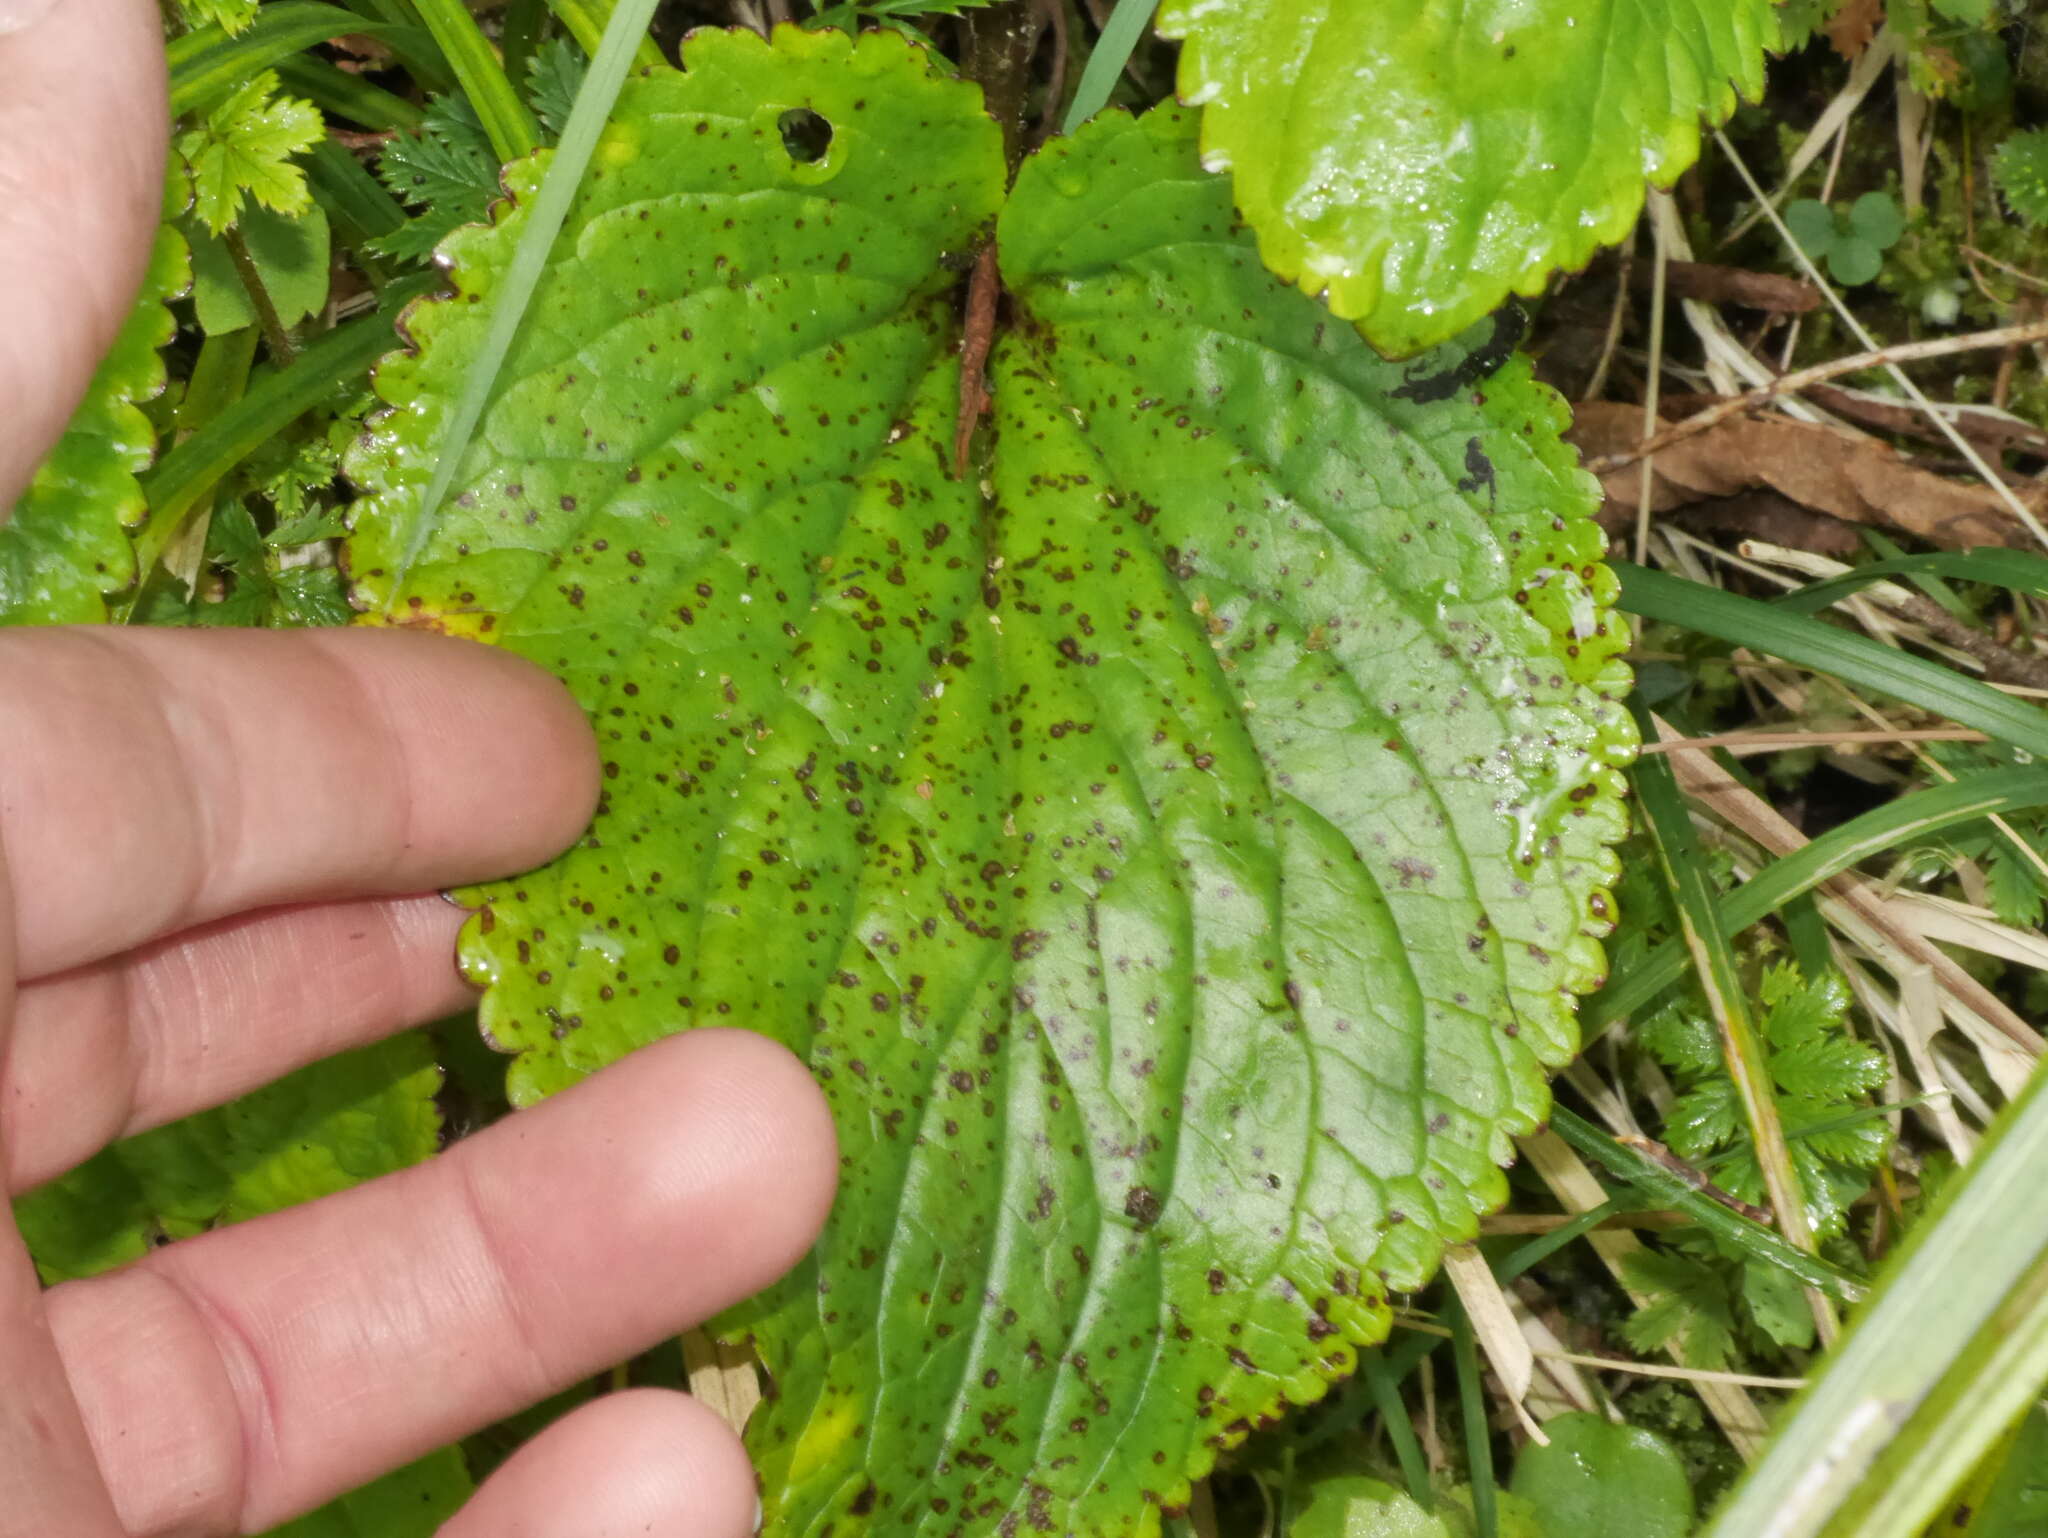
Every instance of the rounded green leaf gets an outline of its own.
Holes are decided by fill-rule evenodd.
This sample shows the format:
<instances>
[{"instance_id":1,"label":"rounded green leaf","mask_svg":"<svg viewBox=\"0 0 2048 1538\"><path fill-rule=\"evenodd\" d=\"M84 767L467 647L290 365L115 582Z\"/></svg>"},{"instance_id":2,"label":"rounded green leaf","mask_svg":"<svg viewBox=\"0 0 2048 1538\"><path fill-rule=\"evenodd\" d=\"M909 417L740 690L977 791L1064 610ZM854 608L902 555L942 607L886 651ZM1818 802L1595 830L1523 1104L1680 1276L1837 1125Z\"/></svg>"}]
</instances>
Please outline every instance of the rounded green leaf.
<instances>
[{"instance_id":1,"label":"rounded green leaf","mask_svg":"<svg viewBox=\"0 0 2048 1538\"><path fill-rule=\"evenodd\" d=\"M1533 1505L1546 1532L1571 1538L1683 1538L1691 1531L1694 1513L1691 1490L1679 1455L1665 1440L1647 1429L1611 1422L1596 1413L1572 1412L1544 1422L1550 1445L1532 1444L1524 1448L1516 1463L1511 1489Z\"/></svg>"},{"instance_id":2,"label":"rounded green leaf","mask_svg":"<svg viewBox=\"0 0 2048 1538\"><path fill-rule=\"evenodd\" d=\"M316 203L297 216L284 216L255 205L245 208L238 226L280 322L288 328L325 307L330 287L330 228L325 211ZM210 233L196 220L190 226L195 310L202 330L212 336L257 324L256 309L223 239Z\"/></svg>"},{"instance_id":3,"label":"rounded green leaf","mask_svg":"<svg viewBox=\"0 0 2048 1538\"><path fill-rule=\"evenodd\" d=\"M1288 1538L1454 1538L1442 1516L1425 1510L1408 1494L1381 1480L1363 1475L1339 1475L1316 1480L1299 1514L1287 1528Z\"/></svg>"},{"instance_id":4,"label":"rounded green leaf","mask_svg":"<svg viewBox=\"0 0 2048 1538\"><path fill-rule=\"evenodd\" d=\"M1838 224L1835 214L1826 204L1816 199L1807 198L1793 201L1785 208L1783 216L1787 228L1803 251L1814 261L1823 260L1839 238Z\"/></svg>"},{"instance_id":5,"label":"rounded green leaf","mask_svg":"<svg viewBox=\"0 0 2048 1538\"><path fill-rule=\"evenodd\" d=\"M1887 249L1898 241L1905 229L1905 217L1897 201L1887 192L1873 190L1858 197L1852 204L1847 215L1847 226L1857 235L1880 251Z\"/></svg>"},{"instance_id":6,"label":"rounded green leaf","mask_svg":"<svg viewBox=\"0 0 2048 1538\"><path fill-rule=\"evenodd\" d=\"M1164 0L1159 27L1184 41L1179 80L1182 100L1203 106L1203 162L1233 175L1237 201L1272 271L1329 302L1389 355L1405 355L1452 337L1514 294L1535 295L1556 268L1575 268L1628 231L1643 205L1645 179L1666 186L1697 159L1701 118L1724 120L1742 94L1761 94L1764 50L1778 35L1772 0L1459 0Z\"/></svg>"},{"instance_id":7,"label":"rounded green leaf","mask_svg":"<svg viewBox=\"0 0 2048 1538\"><path fill-rule=\"evenodd\" d=\"M191 278L186 243L173 227L160 226L140 294L62 436L0 528L0 624L96 623L107 619L106 596L131 586L136 576L131 534L148 509L136 476L150 465L156 445L153 429L138 405L162 391L166 375L158 350L172 339L175 327L165 301L185 290Z\"/></svg>"},{"instance_id":8,"label":"rounded green leaf","mask_svg":"<svg viewBox=\"0 0 2048 1538\"><path fill-rule=\"evenodd\" d=\"M1838 282L1846 286L1857 286L1872 281L1882 269L1883 257L1880 249L1859 235L1850 234L1838 238L1828 252L1827 263L1830 275Z\"/></svg>"},{"instance_id":9,"label":"rounded green leaf","mask_svg":"<svg viewBox=\"0 0 2048 1538\"><path fill-rule=\"evenodd\" d=\"M1402 368L1264 270L1181 110L1107 119L1027 161L1006 204L1002 145L977 96L894 35L697 33L685 64L629 82L448 498L403 586L392 575L438 444L540 171L514 166L498 226L458 232L443 248L457 293L410 317L418 350L379 369L387 402L351 467L365 492L348 558L370 616L489 638L556 670L592 714L606 758L605 798L585 843L543 871L483 890L463 955L523 1102L679 1028L744 1024L804 1055L833 1103L843 1155L840 1203L806 1267L726 1321L758 1346L776 1390L749 1429L775 1534L877 1522L928 1535L1040 1527L1139 1535L1253 1425L1322 1393L1387 1326L1389 1290L1416 1288L1504 1191L1498 1166L1548 1108L1544 1071L1573 1051L1572 999L1599 979L1629 723L1588 483L1557 438L1564 416L1495 327ZM994 341L986 451L956 478L961 284L997 213L1007 323ZM798 111L824 119L824 153L793 155L782 127Z\"/></svg>"}]
</instances>

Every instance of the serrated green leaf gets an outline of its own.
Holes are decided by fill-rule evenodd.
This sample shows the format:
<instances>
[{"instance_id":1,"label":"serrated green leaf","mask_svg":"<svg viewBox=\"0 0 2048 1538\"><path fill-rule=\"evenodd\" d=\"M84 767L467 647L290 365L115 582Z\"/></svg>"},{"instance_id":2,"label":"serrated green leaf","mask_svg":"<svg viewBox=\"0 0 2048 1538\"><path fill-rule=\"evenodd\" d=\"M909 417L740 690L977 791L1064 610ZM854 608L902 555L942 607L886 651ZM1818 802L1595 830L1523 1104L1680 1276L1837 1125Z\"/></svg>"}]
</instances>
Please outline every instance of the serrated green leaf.
<instances>
[{"instance_id":1,"label":"serrated green leaf","mask_svg":"<svg viewBox=\"0 0 2048 1538\"><path fill-rule=\"evenodd\" d=\"M2048 128L2034 128L2013 134L2001 142L1993 156L1992 171L2000 192L2015 215L2031 227L2037 229L2048 227Z\"/></svg>"},{"instance_id":2,"label":"serrated green leaf","mask_svg":"<svg viewBox=\"0 0 2048 1538\"><path fill-rule=\"evenodd\" d=\"M475 112L460 97L436 98L419 133L395 137L378 161L377 175L397 199L422 211L401 228L371 243L376 253L410 261L428 257L439 242L460 225L483 222L500 191L497 160Z\"/></svg>"},{"instance_id":3,"label":"serrated green leaf","mask_svg":"<svg viewBox=\"0 0 2048 1538\"><path fill-rule=\"evenodd\" d=\"M588 59L574 42L565 36L544 43L531 60L528 71L528 87L530 104L550 143L559 138L566 125L588 68Z\"/></svg>"},{"instance_id":4,"label":"serrated green leaf","mask_svg":"<svg viewBox=\"0 0 2048 1538\"><path fill-rule=\"evenodd\" d=\"M1689 1074L1711 1073L1721 1066L1720 1045L1714 1027L1691 1002L1669 1004L1631 1029L1631 1040L1667 1066Z\"/></svg>"},{"instance_id":5,"label":"serrated green leaf","mask_svg":"<svg viewBox=\"0 0 2048 1538\"><path fill-rule=\"evenodd\" d=\"M1592 1412L1570 1412L1544 1421L1547 1444L1531 1442L1518 1455L1512 1481L1512 1492L1531 1502L1546 1532L1576 1538L1684 1538L1691 1530L1695 1507L1682 1459L1669 1443L1647 1428L1611 1422Z\"/></svg>"},{"instance_id":6,"label":"serrated green leaf","mask_svg":"<svg viewBox=\"0 0 2048 1538\"><path fill-rule=\"evenodd\" d=\"M1677 1343L1686 1364L1714 1371L1724 1368L1733 1355L1735 1321L1727 1288L1713 1269L1687 1256L1645 1247L1630 1254L1621 1262L1623 1281L1632 1290L1653 1300L1623 1321L1623 1337L1638 1352L1650 1352Z\"/></svg>"},{"instance_id":7,"label":"serrated green leaf","mask_svg":"<svg viewBox=\"0 0 2048 1538\"><path fill-rule=\"evenodd\" d=\"M1744 1302L1757 1325L1779 1346L1802 1350L1811 1349L1815 1339L1814 1315L1805 1292L1798 1280L1780 1269L1751 1260L1744 1264L1742 1270L1742 1289Z\"/></svg>"},{"instance_id":8,"label":"serrated green leaf","mask_svg":"<svg viewBox=\"0 0 2048 1538\"><path fill-rule=\"evenodd\" d=\"M1699 1161L1744 1133L1743 1115L1732 1081L1723 1074L1716 1074L1676 1098L1665 1120L1665 1137L1671 1149L1685 1159Z\"/></svg>"},{"instance_id":9,"label":"serrated green leaf","mask_svg":"<svg viewBox=\"0 0 2048 1538\"><path fill-rule=\"evenodd\" d=\"M755 1340L778 1388L750 1428L775 1534L887 1510L912 1528L1050 1519L1096 1535L1138 1534L1257 1419L1316 1396L1386 1329L1386 1289L1416 1286L1504 1189L1496 1165L1548 1105L1542 1070L1570 1056L1572 996L1598 976L1628 723L1585 481L1556 440L1563 413L1486 335L1399 368L1263 269L1180 111L1107 120L1029 160L1006 207L1001 143L977 96L892 35L696 33L686 63L629 81L440 514L402 588L393 579L469 363L546 158L514 166L500 224L457 231L441 248L457 295L409 318L418 353L386 360L377 385L391 405L349 467L364 492L349 556L358 599L376 618L489 637L558 671L597 720L607 759L605 800L585 845L541 873L487 890L464 952L520 1101L550 1092L668 1031L723 1022L768 1031L808 1058L835 1107L844 1163L841 1202L808 1266L729 1322ZM996 215L1013 318L992 350L993 424L969 476L952 477L959 381L956 287ZM780 123L803 108L832 128L821 157L792 159Z\"/></svg>"},{"instance_id":10,"label":"serrated green leaf","mask_svg":"<svg viewBox=\"0 0 2048 1538\"><path fill-rule=\"evenodd\" d=\"M1182 100L1202 104L1205 163L1233 173L1237 200L1271 269L1359 321L1377 346L1399 356L1452 337L1514 293L1536 295L1554 269L1581 267L1597 248L1625 236L1643 205L1645 179L1666 186L1697 159L1702 115L1717 123L1763 88L1763 50L1778 37L1771 0L1674 0L1647 6L1623 0L1489 0L1476 4L1421 0L1359 5L1345 0L1164 0L1159 30L1185 41L1178 78Z\"/></svg>"},{"instance_id":11,"label":"serrated green leaf","mask_svg":"<svg viewBox=\"0 0 2048 1538\"><path fill-rule=\"evenodd\" d=\"M1773 1050L1770 1057L1771 1073L1784 1096L1804 1096L1819 1100L1840 1100L1862 1094L1881 1086L1890 1074L1883 1055L1874 1048L1849 1038L1839 1036L1829 1039L1809 1040Z\"/></svg>"},{"instance_id":12,"label":"serrated green leaf","mask_svg":"<svg viewBox=\"0 0 2048 1538\"><path fill-rule=\"evenodd\" d=\"M191 278L186 243L171 225L160 226L140 294L61 439L37 471L0 532L0 624L95 623L107 619L107 596L133 585L137 567L130 534L148 510L136 476L152 462L156 435L139 405L162 391L166 375L159 351L176 332L165 301L185 290Z\"/></svg>"},{"instance_id":13,"label":"serrated green leaf","mask_svg":"<svg viewBox=\"0 0 2048 1538\"><path fill-rule=\"evenodd\" d=\"M310 1066L235 1102L114 1144L77 1169L17 1200L14 1215L46 1282L93 1275L141 1255L150 1244L284 1209L421 1161L435 1152L440 1125L434 1099L441 1078L425 1036L414 1032Z\"/></svg>"},{"instance_id":14,"label":"serrated green leaf","mask_svg":"<svg viewBox=\"0 0 2048 1538\"><path fill-rule=\"evenodd\" d=\"M1991 907L2001 922L2021 928L2031 928L2041 923L2048 894L2043 885L2043 879L2033 862L2010 847L2002 836L1991 848L1983 867Z\"/></svg>"},{"instance_id":15,"label":"serrated green leaf","mask_svg":"<svg viewBox=\"0 0 2048 1538\"><path fill-rule=\"evenodd\" d=\"M1809 981L1794 963L1780 961L1765 968L1757 991L1764 1007L1763 1032L1772 1045L1783 1047L1824 1036L1841 1028L1852 999L1846 980L1831 971Z\"/></svg>"},{"instance_id":16,"label":"serrated green leaf","mask_svg":"<svg viewBox=\"0 0 2048 1538\"><path fill-rule=\"evenodd\" d=\"M263 283L283 324L289 327L326 306L330 280L330 229L325 213L316 202L296 217L285 217L259 207L245 209L238 224ZM194 304L201 328L211 336L257 324L256 310L224 244L201 226L188 231L192 248Z\"/></svg>"},{"instance_id":17,"label":"serrated green leaf","mask_svg":"<svg viewBox=\"0 0 2048 1538\"><path fill-rule=\"evenodd\" d=\"M209 25L218 25L225 34L238 35L253 23L258 13L259 0L175 0L175 5L188 30Z\"/></svg>"},{"instance_id":18,"label":"serrated green leaf","mask_svg":"<svg viewBox=\"0 0 2048 1538\"><path fill-rule=\"evenodd\" d=\"M320 113L307 102L278 95L277 73L266 69L253 76L205 114L200 126L179 136L177 148L193 175L193 215L217 236L237 221L245 195L275 212L290 215L304 213L311 201L304 173L293 158L317 144L326 132Z\"/></svg>"}]
</instances>

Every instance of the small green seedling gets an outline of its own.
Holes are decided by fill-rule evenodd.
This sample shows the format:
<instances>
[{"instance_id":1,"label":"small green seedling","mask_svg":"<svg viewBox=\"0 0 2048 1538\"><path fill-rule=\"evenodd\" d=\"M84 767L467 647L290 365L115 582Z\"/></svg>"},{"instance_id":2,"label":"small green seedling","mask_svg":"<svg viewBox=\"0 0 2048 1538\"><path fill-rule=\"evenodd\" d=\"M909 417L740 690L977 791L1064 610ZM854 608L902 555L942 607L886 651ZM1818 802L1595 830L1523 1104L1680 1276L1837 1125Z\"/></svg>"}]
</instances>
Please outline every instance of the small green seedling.
<instances>
[{"instance_id":1,"label":"small green seedling","mask_svg":"<svg viewBox=\"0 0 2048 1538\"><path fill-rule=\"evenodd\" d=\"M1887 193L1875 190L1862 195L1842 214L1817 200L1802 198L1785 209L1785 223L1806 254L1816 263L1825 262L1831 276L1846 287L1863 284L1875 279L1882 267L1883 253L1896 244L1905 230L1905 219L1896 201Z\"/></svg>"}]
</instances>

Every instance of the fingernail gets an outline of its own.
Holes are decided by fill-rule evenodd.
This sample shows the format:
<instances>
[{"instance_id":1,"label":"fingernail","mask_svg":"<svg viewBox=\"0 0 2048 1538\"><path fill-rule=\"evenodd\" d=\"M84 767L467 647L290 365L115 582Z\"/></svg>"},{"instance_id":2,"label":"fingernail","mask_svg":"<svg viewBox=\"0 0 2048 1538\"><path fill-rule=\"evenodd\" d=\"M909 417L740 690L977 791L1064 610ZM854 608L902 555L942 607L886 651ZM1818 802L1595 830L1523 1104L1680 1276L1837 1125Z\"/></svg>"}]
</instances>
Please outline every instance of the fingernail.
<instances>
[{"instance_id":1,"label":"fingernail","mask_svg":"<svg viewBox=\"0 0 2048 1538\"><path fill-rule=\"evenodd\" d=\"M41 20L54 9L56 0L0 0L0 37L25 30Z\"/></svg>"},{"instance_id":2,"label":"fingernail","mask_svg":"<svg viewBox=\"0 0 2048 1538\"><path fill-rule=\"evenodd\" d=\"M757 1494L755 1513L753 1523L753 1532L758 1535L764 1526L765 1516L764 1508L760 1498Z\"/></svg>"}]
</instances>

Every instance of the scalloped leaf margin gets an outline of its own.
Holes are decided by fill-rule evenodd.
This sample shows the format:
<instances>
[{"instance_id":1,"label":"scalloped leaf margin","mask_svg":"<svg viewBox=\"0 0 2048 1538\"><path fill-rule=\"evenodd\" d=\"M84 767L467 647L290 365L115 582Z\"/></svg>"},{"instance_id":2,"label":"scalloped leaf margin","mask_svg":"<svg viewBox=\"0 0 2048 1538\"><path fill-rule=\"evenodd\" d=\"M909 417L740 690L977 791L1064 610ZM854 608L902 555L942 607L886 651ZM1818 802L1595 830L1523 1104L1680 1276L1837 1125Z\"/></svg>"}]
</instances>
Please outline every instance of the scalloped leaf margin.
<instances>
[{"instance_id":1,"label":"scalloped leaf margin","mask_svg":"<svg viewBox=\"0 0 2048 1538\"><path fill-rule=\"evenodd\" d=\"M1343 1375L1388 1326L1388 1292L1415 1288L1505 1193L1498 1166L1548 1109L1545 1073L1573 1052L1572 997L1597 983L1630 728L1590 485L1558 438L1565 414L1495 325L1401 368L1265 271L1179 109L1108 118L1028 160L1005 207L1001 144L977 97L899 38L696 33L684 63L629 82L428 545L401 586L395 556L545 161L513 166L495 226L459 231L442 249L456 293L411 315L414 350L380 366L381 416L349 465L363 491L348 562L367 619L476 635L535 659L569 682L600 732L607 791L584 844L540 872L482 889L463 955L520 1101L542 1096L673 1030L745 1024L805 1057L833 1105L842 1147L842 1198L809 1261L726 1323L760 1350L775 1389L749 1429L773 1532L1151 1534L1221 1449ZM994 412L968 476L953 477L963 279L994 217L1010 315L989 359ZM804 109L832 130L822 157L793 159L780 124Z\"/></svg>"},{"instance_id":2,"label":"scalloped leaf margin","mask_svg":"<svg viewBox=\"0 0 2048 1538\"><path fill-rule=\"evenodd\" d=\"M1554 270L1580 268L1599 247L1623 239L1642 209L1645 181L1667 186L1698 158L1701 116L1716 124L1762 91L1764 50L1778 39L1773 0L1480 0L1165 0L1157 23L1163 35L1184 40L1178 83L1183 101L1201 106L1203 163L1232 173L1237 201L1274 273L1323 298L1389 356L1406 356L1451 338L1515 294L1535 296Z\"/></svg>"},{"instance_id":3,"label":"scalloped leaf margin","mask_svg":"<svg viewBox=\"0 0 2048 1538\"><path fill-rule=\"evenodd\" d=\"M188 247L178 231L167 223L158 230L140 294L60 440L37 471L0 532L0 624L100 623L108 618L107 598L132 586L137 576L132 534L148 512L138 476L151 465L156 446L154 430L139 405L161 393L167 376L160 352L176 332L167 302L187 290L191 279Z\"/></svg>"}]
</instances>

